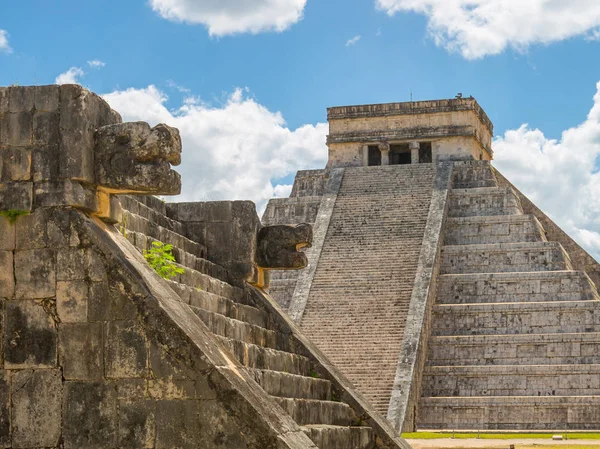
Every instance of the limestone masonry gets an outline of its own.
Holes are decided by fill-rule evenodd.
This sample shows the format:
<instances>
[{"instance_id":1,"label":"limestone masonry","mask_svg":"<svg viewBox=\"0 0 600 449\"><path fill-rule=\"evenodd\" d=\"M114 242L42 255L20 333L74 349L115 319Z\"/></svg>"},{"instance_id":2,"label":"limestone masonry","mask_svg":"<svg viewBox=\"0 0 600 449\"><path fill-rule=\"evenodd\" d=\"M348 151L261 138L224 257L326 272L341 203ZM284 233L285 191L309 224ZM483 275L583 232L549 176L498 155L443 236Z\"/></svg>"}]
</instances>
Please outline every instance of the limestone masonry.
<instances>
[{"instance_id":1,"label":"limestone masonry","mask_svg":"<svg viewBox=\"0 0 600 449\"><path fill-rule=\"evenodd\" d=\"M167 203L152 195L177 195L182 185L172 166L180 164L182 145L178 130L164 124L126 123L100 97L77 85L0 88L0 447L30 449L204 448L214 449L410 449L398 431L418 429L600 429L600 265L490 165L492 124L474 98L330 108L329 162L324 169L298 172L290 198L270 200L261 222L251 201ZM143 255L160 244L171 245L177 272L171 279L162 278Z\"/></svg>"},{"instance_id":2,"label":"limestone masonry","mask_svg":"<svg viewBox=\"0 0 600 449\"><path fill-rule=\"evenodd\" d=\"M309 265L302 271L272 271L269 291L301 329L397 429L496 429L599 430L600 422L600 304L596 284L600 281L599 264L490 165L492 124L474 98L446 100L328 108L330 131L328 138L329 160L326 169L298 172L290 198L270 200L262 224L313 223L313 246L306 250Z\"/></svg>"},{"instance_id":3,"label":"limestone masonry","mask_svg":"<svg viewBox=\"0 0 600 449\"><path fill-rule=\"evenodd\" d=\"M126 123L101 98L77 85L0 88L0 448L113 449L120 448L293 449L409 449L405 441L263 291L269 282L269 269L297 270L307 265L307 257L297 250L311 245L312 226L262 226L252 202L165 203L149 194L177 194L180 189L179 175L170 168L180 162L181 141L177 130L161 124L152 128L144 122ZM170 280L161 278L141 254L158 242L171 245L180 273Z\"/></svg>"}]
</instances>

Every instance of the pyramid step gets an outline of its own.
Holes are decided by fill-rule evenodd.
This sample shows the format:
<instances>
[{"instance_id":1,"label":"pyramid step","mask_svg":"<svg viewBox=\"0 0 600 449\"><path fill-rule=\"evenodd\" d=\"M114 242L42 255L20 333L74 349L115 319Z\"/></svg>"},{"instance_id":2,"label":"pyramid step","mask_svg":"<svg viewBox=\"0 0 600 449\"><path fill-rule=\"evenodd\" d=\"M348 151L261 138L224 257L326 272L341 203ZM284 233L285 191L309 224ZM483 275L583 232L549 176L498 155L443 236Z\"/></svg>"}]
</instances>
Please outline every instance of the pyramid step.
<instances>
[{"instance_id":1,"label":"pyramid step","mask_svg":"<svg viewBox=\"0 0 600 449\"><path fill-rule=\"evenodd\" d=\"M302 427L303 430L315 444L321 449L371 449L375 447L372 428L368 427L364 427L352 426L353 427L325 425L307 425Z\"/></svg>"},{"instance_id":2,"label":"pyramid step","mask_svg":"<svg viewBox=\"0 0 600 449\"><path fill-rule=\"evenodd\" d=\"M544 229L534 215L501 215L496 216L455 217L447 219L444 230L444 244L449 245L463 245L497 243L537 242L546 241Z\"/></svg>"},{"instance_id":3,"label":"pyramid step","mask_svg":"<svg viewBox=\"0 0 600 449\"><path fill-rule=\"evenodd\" d=\"M518 215L523 214L521 203L514 190L508 187L480 187L482 188L459 189L450 190L448 217L510 215Z\"/></svg>"},{"instance_id":4,"label":"pyramid step","mask_svg":"<svg viewBox=\"0 0 600 449\"><path fill-rule=\"evenodd\" d=\"M600 396L600 365L595 364L587 365L511 365L489 366L430 366L425 369L422 382L422 397L473 396L582 396L589 395Z\"/></svg>"},{"instance_id":5,"label":"pyramid step","mask_svg":"<svg viewBox=\"0 0 600 449\"><path fill-rule=\"evenodd\" d=\"M428 365L437 366L480 365L539 365L586 364L600 364L600 333L591 332L589 333L573 333L506 335L444 336L434 336L430 338L428 350Z\"/></svg>"},{"instance_id":6,"label":"pyramid step","mask_svg":"<svg viewBox=\"0 0 600 449\"><path fill-rule=\"evenodd\" d=\"M308 399L288 398L272 397L299 425L320 424L324 424L340 426L349 426L352 421L353 411L346 403L340 402L317 400Z\"/></svg>"},{"instance_id":7,"label":"pyramid step","mask_svg":"<svg viewBox=\"0 0 600 449\"><path fill-rule=\"evenodd\" d=\"M420 399L417 421L417 425L420 429L509 430L600 430L600 396L565 396L561 397L543 396L536 397L516 396L512 397L425 397Z\"/></svg>"},{"instance_id":8,"label":"pyramid step","mask_svg":"<svg viewBox=\"0 0 600 449\"><path fill-rule=\"evenodd\" d=\"M214 336L229 348L239 361L242 364L249 368L276 371L305 376L309 376L311 363L309 359L300 355L264 347L216 335Z\"/></svg>"},{"instance_id":9,"label":"pyramid step","mask_svg":"<svg viewBox=\"0 0 600 449\"><path fill-rule=\"evenodd\" d=\"M598 299L598 294L593 283L583 271L548 271L512 273L486 273L447 275L439 276L437 300L437 304L459 304L482 303L564 301L580 301Z\"/></svg>"},{"instance_id":10,"label":"pyramid step","mask_svg":"<svg viewBox=\"0 0 600 449\"><path fill-rule=\"evenodd\" d=\"M193 241L182 235L183 230L181 224L176 222L171 221L175 227L176 231L161 226L154 221L149 220L139 215L124 211L122 222L126 233L132 232L152 238L154 240L163 242L165 244L169 244L197 257L206 258L207 250L205 246Z\"/></svg>"},{"instance_id":11,"label":"pyramid step","mask_svg":"<svg viewBox=\"0 0 600 449\"><path fill-rule=\"evenodd\" d=\"M187 252L179 247L175 246L172 249L172 253L178 265L194 270L204 275L208 276L217 281L230 284L237 282L226 269L192 253ZM142 253L152 247L152 242L157 242L166 243L162 241L138 232L126 231L125 237Z\"/></svg>"},{"instance_id":12,"label":"pyramid step","mask_svg":"<svg viewBox=\"0 0 600 449\"><path fill-rule=\"evenodd\" d=\"M556 242L530 242L528 243L510 243L475 245L466 245L444 246L442 250L441 261L441 274L448 274L519 272L568 270L572 269L569 257L560 243Z\"/></svg>"},{"instance_id":13,"label":"pyramid step","mask_svg":"<svg viewBox=\"0 0 600 449\"><path fill-rule=\"evenodd\" d=\"M452 305L435 305L433 309L432 335L481 335L514 334L567 333L590 332L600 332L600 300L587 301L542 302L470 304Z\"/></svg>"},{"instance_id":14,"label":"pyramid step","mask_svg":"<svg viewBox=\"0 0 600 449\"><path fill-rule=\"evenodd\" d=\"M277 342L277 336L275 332L261 327L253 325L212 312L191 305L192 310L197 314L211 331L215 334L235 340L270 348L278 349Z\"/></svg>"},{"instance_id":15,"label":"pyramid step","mask_svg":"<svg viewBox=\"0 0 600 449\"><path fill-rule=\"evenodd\" d=\"M253 306L244 304L240 304L227 298L173 281L169 281L170 286L176 291L184 302L192 306L201 308L205 310L223 315L234 319L265 328L267 328L268 316L265 312Z\"/></svg>"},{"instance_id":16,"label":"pyramid step","mask_svg":"<svg viewBox=\"0 0 600 449\"><path fill-rule=\"evenodd\" d=\"M495 176L488 161L470 161L466 162L454 162L452 185L454 189L475 188L482 187L497 187L497 182Z\"/></svg>"},{"instance_id":17,"label":"pyramid step","mask_svg":"<svg viewBox=\"0 0 600 449\"><path fill-rule=\"evenodd\" d=\"M323 400L327 400L331 399L331 382L327 380L311 377L302 376L281 372L265 370L252 370L252 374L259 385L264 389L267 394L278 397Z\"/></svg>"},{"instance_id":18,"label":"pyramid step","mask_svg":"<svg viewBox=\"0 0 600 449\"><path fill-rule=\"evenodd\" d=\"M178 274L171 279L172 282L178 283L196 290L200 290L226 298L240 304L252 305L247 292L244 289L234 286L193 269L183 266L177 265L185 271L182 274Z\"/></svg>"}]
</instances>

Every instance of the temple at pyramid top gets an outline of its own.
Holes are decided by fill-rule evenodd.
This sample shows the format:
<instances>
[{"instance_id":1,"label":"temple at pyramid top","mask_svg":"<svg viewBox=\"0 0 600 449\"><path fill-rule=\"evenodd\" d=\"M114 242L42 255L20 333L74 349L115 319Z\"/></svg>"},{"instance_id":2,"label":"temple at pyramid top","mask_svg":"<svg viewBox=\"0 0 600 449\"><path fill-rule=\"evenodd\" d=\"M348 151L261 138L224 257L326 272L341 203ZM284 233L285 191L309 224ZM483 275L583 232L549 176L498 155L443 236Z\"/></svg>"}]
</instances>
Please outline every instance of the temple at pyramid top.
<instances>
[{"instance_id":1,"label":"temple at pyramid top","mask_svg":"<svg viewBox=\"0 0 600 449\"><path fill-rule=\"evenodd\" d=\"M329 154L327 168L361 166L392 165L426 163L448 160L492 160L491 140L493 133L493 125L481 107L473 97L463 98L459 95L454 99L333 107L327 109L330 132L327 139Z\"/></svg>"}]
</instances>

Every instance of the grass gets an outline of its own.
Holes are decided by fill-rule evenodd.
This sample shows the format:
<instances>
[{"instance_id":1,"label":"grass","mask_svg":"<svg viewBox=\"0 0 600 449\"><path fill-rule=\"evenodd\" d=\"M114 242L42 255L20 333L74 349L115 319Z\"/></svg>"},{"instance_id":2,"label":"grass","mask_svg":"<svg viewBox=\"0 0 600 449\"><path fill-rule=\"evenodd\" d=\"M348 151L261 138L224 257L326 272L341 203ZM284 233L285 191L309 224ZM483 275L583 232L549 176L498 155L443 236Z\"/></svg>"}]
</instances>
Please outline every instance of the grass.
<instances>
[{"instance_id":1,"label":"grass","mask_svg":"<svg viewBox=\"0 0 600 449\"><path fill-rule=\"evenodd\" d=\"M592 440L600 440L600 433L517 433L479 433L474 432L462 433L454 433L454 439L468 439L472 438L487 439L551 439L553 435L562 435L563 439ZM413 432L411 433L403 433L401 437L408 439L448 439L453 437L452 432ZM562 449L567 446L561 445Z\"/></svg>"},{"instance_id":2,"label":"grass","mask_svg":"<svg viewBox=\"0 0 600 449\"><path fill-rule=\"evenodd\" d=\"M18 217L22 216L27 215L30 213L28 210L8 209L9 210L4 210L0 211L0 216L3 216L7 218L10 224L14 224Z\"/></svg>"}]
</instances>

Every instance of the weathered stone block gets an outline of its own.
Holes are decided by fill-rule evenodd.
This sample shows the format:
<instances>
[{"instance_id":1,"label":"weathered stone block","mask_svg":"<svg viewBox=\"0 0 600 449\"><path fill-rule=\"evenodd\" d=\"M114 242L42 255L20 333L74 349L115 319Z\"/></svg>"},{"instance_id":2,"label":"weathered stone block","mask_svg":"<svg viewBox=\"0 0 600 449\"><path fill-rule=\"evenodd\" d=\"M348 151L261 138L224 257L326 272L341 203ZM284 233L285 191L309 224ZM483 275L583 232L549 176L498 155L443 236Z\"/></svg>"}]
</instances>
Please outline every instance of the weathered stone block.
<instances>
[{"instance_id":1,"label":"weathered stone block","mask_svg":"<svg viewBox=\"0 0 600 449\"><path fill-rule=\"evenodd\" d=\"M123 320L135 318L137 313L135 306L131 299L128 295L122 283L116 282L116 283L104 281L105 282L95 282L90 285L90 289L88 305L88 320L93 321Z\"/></svg>"},{"instance_id":2,"label":"weathered stone block","mask_svg":"<svg viewBox=\"0 0 600 449\"><path fill-rule=\"evenodd\" d=\"M59 155L60 159L60 176L64 179L76 178L94 183L93 158L93 135L97 112L89 98L92 94L80 86L72 85L62 85L60 91L60 105L61 113L60 118L61 138Z\"/></svg>"},{"instance_id":3,"label":"weathered stone block","mask_svg":"<svg viewBox=\"0 0 600 449\"><path fill-rule=\"evenodd\" d=\"M199 402L192 400L165 400L156 402L156 448L164 449L176 447L183 449L195 449L199 446L197 443L201 437L200 421L198 417L199 409Z\"/></svg>"},{"instance_id":4,"label":"weathered stone block","mask_svg":"<svg viewBox=\"0 0 600 449\"><path fill-rule=\"evenodd\" d=\"M8 100L9 112L15 113L25 111L30 111L34 108L35 102L35 92L36 88L33 89L29 87L25 86L12 86L8 88Z\"/></svg>"},{"instance_id":5,"label":"weathered stone block","mask_svg":"<svg viewBox=\"0 0 600 449\"><path fill-rule=\"evenodd\" d=\"M189 379L185 372L178 364L168 352L154 343L150 343L149 357L150 367L154 378Z\"/></svg>"},{"instance_id":6,"label":"weathered stone block","mask_svg":"<svg viewBox=\"0 0 600 449\"><path fill-rule=\"evenodd\" d=\"M84 280L86 276L87 266L87 261L88 259L86 250L78 248L66 248L58 251L57 256L57 278L59 281L74 280Z\"/></svg>"},{"instance_id":7,"label":"weathered stone block","mask_svg":"<svg viewBox=\"0 0 600 449\"><path fill-rule=\"evenodd\" d=\"M247 442L247 438L244 433L229 417L224 407L216 401L203 401L199 409L199 417L198 419L201 424L201 431L199 445L216 449L221 449L242 447L246 447Z\"/></svg>"},{"instance_id":8,"label":"weathered stone block","mask_svg":"<svg viewBox=\"0 0 600 449\"><path fill-rule=\"evenodd\" d=\"M59 96L60 86L56 85L47 85L43 86L36 86L34 103L36 111L54 111L58 109L60 100Z\"/></svg>"},{"instance_id":9,"label":"weathered stone block","mask_svg":"<svg viewBox=\"0 0 600 449\"><path fill-rule=\"evenodd\" d=\"M117 407L116 390L114 385L97 382L76 382L66 381L63 405L63 436L65 449L100 449L116 447L117 427Z\"/></svg>"},{"instance_id":10,"label":"weathered stone block","mask_svg":"<svg viewBox=\"0 0 600 449\"><path fill-rule=\"evenodd\" d=\"M58 152L45 149L36 148L32 150L32 178L34 182L49 181L49 180L58 178L59 174L58 159Z\"/></svg>"},{"instance_id":11,"label":"weathered stone block","mask_svg":"<svg viewBox=\"0 0 600 449\"><path fill-rule=\"evenodd\" d=\"M11 390L12 398L12 447L19 448L58 447L61 432L61 421L59 417L61 412L62 396L62 379L60 370L21 370L12 372L12 386Z\"/></svg>"},{"instance_id":12,"label":"weathered stone block","mask_svg":"<svg viewBox=\"0 0 600 449\"><path fill-rule=\"evenodd\" d=\"M296 226L278 225L264 227L259 230L257 238L258 242L258 247L256 260L259 267L267 269L300 269L308 266L308 260L305 254L299 251L300 248L309 247L312 243L312 226L308 224L300 224Z\"/></svg>"},{"instance_id":13,"label":"weathered stone block","mask_svg":"<svg viewBox=\"0 0 600 449\"><path fill-rule=\"evenodd\" d=\"M13 257L13 252L9 251L0 251L0 297L11 298L14 296L15 285L14 284Z\"/></svg>"},{"instance_id":14,"label":"weathered stone block","mask_svg":"<svg viewBox=\"0 0 600 449\"><path fill-rule=\"evenodd\" d=\"M49 210L40 208L27 215L22 216L17 219L14 225L16 232L16 249L32 249L45 248L48 244L46 231L47 223L50 214Z\"/></svg>"},{"instance_id":15,"label":"weathered stone block","mask_svg":"<svg viewBox=\"0 0 600 449\"><path fill-rule=\"evenodd\" d=\"M46 367L51 368L56 366L57 340L57 335L54 321L41 305L31 300L5 301L6 317L6 329L4 338L5 368L39 368Z\"/></svg>"},{"instance_id":16,"label":"weathered stone block","mask_svg":"<svg viewBox=\"0 0 600 449\"><path fill-rule=\"evenodd\" d=\"M11 250L15 249L16 238L15 237L15 224L10 222L6 217L0 215L0 250ZM0 296L2 296L1 292Z\"/></svg>"},{"instance_id":17,"label":"weathered stone block","mask_svg":"<svg viewBox=\"0 0 600 449\"><path fill-rule=\"evenodd\" d=\"M110 322L106 324L105 359L105 369L106 377L111 378L134 378L145 377L146 373L147 359L147 342L142 330L132 321L127 321L123 322Z\"/></svg>"},{"instance_id":18,"label":"weathered stone block","mask_svg":"<svg viewBox=\"0 0 600 449\"><path fill-rule=\"evenodd\" d=\"M0 124L1 128L0 133L0 146L25 147L30 146L33 142L33 112L17 112L15 113L9 113L0 118Z\"/></svg>"},{"instance_id":19,"label":"weathered stone block","mask_svg":"<svg viewBox=\"0 0 600 449\"><path fill-rule=\"evenodd\" d=\"M38 147L47 149L47 151L52 151L57 158L58 156L58 147L60 140L60 116L58 112L35 112L33 119L33 141Z\"/></svg>"},{"instance_id":20,"label":"weathered stone block","mask_svg":"<svg viewBox=\"0 0 600 449\"><path fill-rule=\"evenodd\" d=\"M56 290L56 251L49 249L34 249L32 250L23 250L15 252L15 267L16 287L15 296L19 299L42 298L46 298L55 296Z\"/></svg>"},{"instance_id":21,"label":"weathered stone block","mask_svg":"<svg viewBox=\"0 0 600 449\"><path fill-rule=\"evenodd\" d=\"M57 182L53 182L43 181L35 184L34 195L36 206L40 207L61 206L70 206L89 211L93 211L97 210L97 199L94 191L83 187L80 183L68 180Z\"/></svg>"},{"instance_id":22,"label":"weathered stone block","mask_svg":"<svg viewBox=\"0 0 600 449\"><path fill-rule=\"evenodd\" d=\"M86 281L59 281L57 284L56 298L57 304L57 312L61 322L66 323L83 322L87 321L88 309L88 285Z\"/></svg>"},{"instance_id":23,"label":"weathered stone block","mask_svg":"<svg viewBox=\"0 0 600 449\"><path fill-rule=\"evenodd\" d=\"M7 182L9 183L0 184L0 210L11 210L9 209L24 211L29 211L32 209L33 195L33 182Z\"/></svg>"},{"instance_id":24,"label":"weathered stone block","mask_svg":"<svg viewBox=\"0 0 600 449\"><path fill-rule=\"evenodd\" d=\"M0 178L3 182L18 181L28 181L31 177L31 171L32 159L31 150L22 148L9 148L2 151L2 170L0 174Z\"/></svg>"},{"instance_id":25,"label":"weathered stone block","mask_svg":"<svg viewBox=\"0 0 600 449\"><path fill-rule=\"evenodd\" d=\"M11 422L10 415L10 372L8 371L0 370L0 447L10 447L10 426Z\"/></svg>"},{"instance_id":26,"label":"weathered stone block","mask_svg":"<svg viewBox=\"0 0 600 449\"><path fill-rule=\"evenodd\" d=\"M7 87L0 87L0 113L3 113L8 112L9 96L9 88Z\"/></svg>"},{"instance_id":27,"label":"weathered stone block","mask_svg":"<svg viewBox=\"0 0 600 449\"><path fill-rule=\"evenodd\" d=\"M178 194L181 189L181 183L180 176L170 168L171 164L179 165L181 161L181 141L178 130L161 123L152 129L146 122L133 122L109 125L99 128L95 135L95 158L96 182L103 187L132 192L151 192L165 194Z\"/></svg>"},{"instance_id":28,"label":"weathered stone block","mask_svg":"<svg viewBox=\"0 0 600 449\"><path fill-rule=\"evenodd\" d=\"M75 224L80 222L81 216L78 212L70 208L56 208L51 211L51 215L47 223L47 228L48 246L54 248L70 246L78 246L80 242L78 230Z\"/></svg>"},{"instance_id":29,"label":"weathered stone block","mask_svg":"<svg viewBox=\"0 0 600 449\"><path fill-rule=\"evenodd\" d=\"M156 405L155 401L149 400L139 400L134 402L119 402L119 408L118 431L118 447L129 448L154 448L156 437Z\"/></svg>"},{"instance_id":30,"label":"weathered stone block","mask_svg":"<svg viewBox=\"0 0 600 449\"><path fill-rule=\"evenodd\" d=\"M103 375L103 353L102 330L102 323L92 323L62 324L59 325L59 358L65 379L72 380L101 380Z\"/></svg>"}]
</instances>

